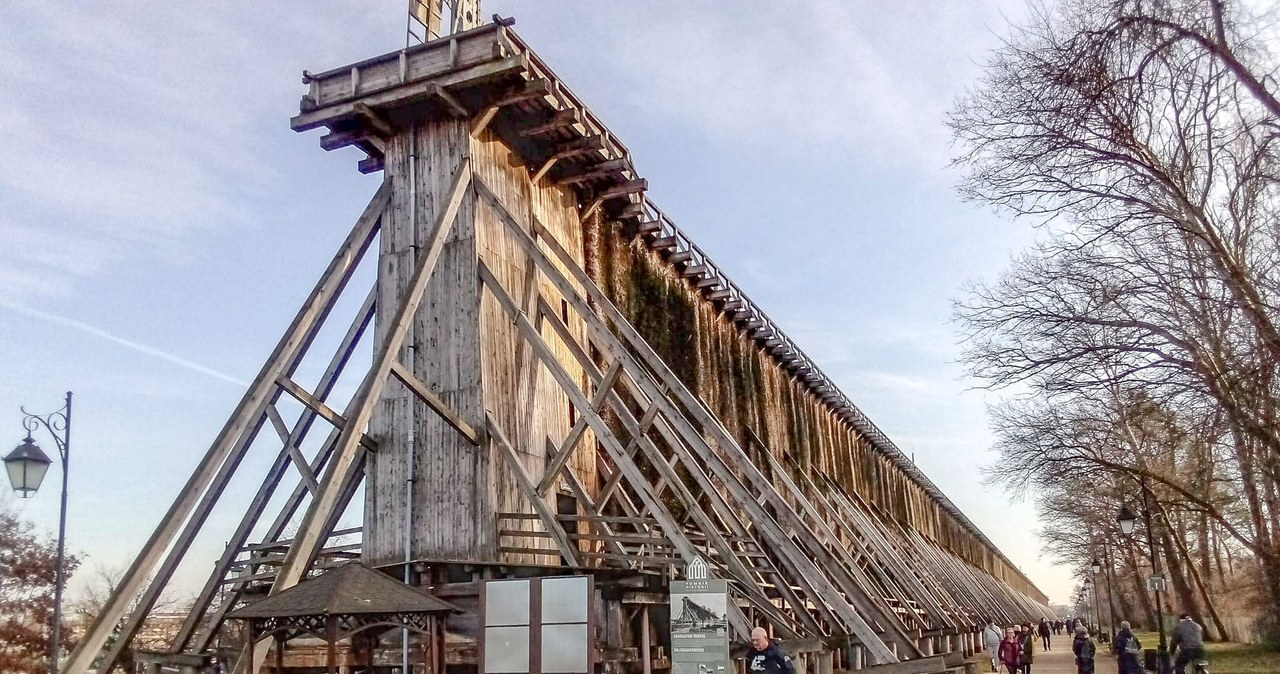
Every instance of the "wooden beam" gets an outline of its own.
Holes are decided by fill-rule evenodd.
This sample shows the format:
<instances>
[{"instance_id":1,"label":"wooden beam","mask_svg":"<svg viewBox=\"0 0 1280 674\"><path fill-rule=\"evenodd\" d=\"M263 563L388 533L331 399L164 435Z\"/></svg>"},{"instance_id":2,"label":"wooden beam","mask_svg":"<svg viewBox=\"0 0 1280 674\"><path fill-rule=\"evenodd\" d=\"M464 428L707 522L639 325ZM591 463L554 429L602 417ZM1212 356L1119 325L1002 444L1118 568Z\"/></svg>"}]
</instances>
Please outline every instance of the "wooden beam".
<instances>
[{"instance_id":1,"label":"wooden beam","mask_svg":"<svg viewBox=\"0 0 1280 674\"><path fill-rule=\"evenodd\" d=\"M649 247L654 250L659 252L668 249L677 247L677 237L673 236L654 238L649 244Z\"/></svg>"},{"instance_id":2,"label":"wooden beam","mask_svg":"<svg viewBox=\"0 0 1280 674\"><path fill-rule=\"evenodd\" d=\"M287 377L281 375L276 382L281 388L312 411L338 429L344 429L347 424L347 419ZM377 445L361 432L359 443L370 449L376 449Z\"/></svg>"},{"instance_id":3,"label":"wooden beam","mask_svg":"<svg viewBox=\"0 0 1280 674\"><path fill-rule=\"evenodd\" d=\"M557 450L545 471L544 476L537 487L537 493L541 496L545 496L554 484L557 477L571 457L578 441L586 429L587 423L581 415L568 434L564 442ZM621 363L614 363L597 385L597 389L591 401L592 409L598 412L609 390L614 386L621 371Z\"/></svg>"},{"instance_id":4,"label":"wooden beam","mask_svg":"<svg viewBox=\"0 0 1280 674\"><path fill-rule=\"evenodd\" d=\"M552 82L547 79L534 79L525 82L512 91L500 97L492 103L493 107L501 108L531 99L540 98L551 95L553 88Z\"/></svg>"},{"instance_id":5,"label":"wooden beam","mask_svg":"<svg viewBox=\"0 0 1280 674\"><path fill-rule=\"evenodd\" d=\"M586 165L584 171L580 173L572 173L562 177L555 182L560 185L570 185L610 176L629 169L631 163L625 159L611 159L592 165Z\"/></svg>"},{"instance_id":6,"label":"wooden beam","mask_svg":"<svg viewBox=\"0 0 1280 674\"><path fill-rule=\"evenodd\" d=\"M385 143L382 139L370 134L369 130L363 128L347 131L333 131L320 137L320 145L323 150L330 151L354 145L368 144L378 152L385 152Z\"/></svg>"},{"instance_id":7,"label":"wooden beam","mask_svg":"<svg viewBox=\"0 0 1280 674\"><path fill-rule=\"evenodd\" d=\"M370 155L358 162L357 169L360 173L365 174L375 173L384 169L385 161L383 155Z\"/></svg>"},{"instance_id":8,"label":"wooden beam","mask_svg":"<svg viewBox=\"0 0 1280 674\"><path fill-rule=\"evenodd\" d=\"M604 136L600 135L591 135L557 145L551 153L555 156L565 158L588 153L605 149L605 143Z\"/></svg>"},{"instance_id":9,"label":"wooden beam","mask_svg":"<svg viewBox=\"0 0 1280 674\"><path fill-rule=\"evenodd\" d=\"M642 235L646 235L659 232L662 226L660 220L650 220L648 221L642 222L637 225L637 234Z\"/></svg>"},{"instance_id":10,"label":"wooden beam","mask_svg":"<svg viewBox=\"0 0 1280 674\"><path fill-rule=\"evenodd\" d=\"M693 252L687 250L672 253L667 259L670 264L683 266L683 265L691 260L693 256Z\"/></svg>"},{"instance_id":11,"label":"wooden beam","mask_svg":"<svg viewBox=\"0 0 1280 674\"><path fill-rule=\"evenodd\" d=\"M357 117L377 135L385 138L389 138L395 134L395 130L387 119L379 112L375 110L365 103L361 102L357 102L352 106Z\"/></svg>"},{"instance_id":12,"label":"wooden beam","mask_svg":"<svg viewBox=\"0 0 1280 674\"><path fill-rule=\"evenodd\" d=\"M478 64L439 74L431 79L396 85L352 99L301 113L290 120L291 128L295 131L306 131L342 119L350 119L356 116L356 104L360 103L375 109L393 106L433 96L436 88L501 77L510 73L529 69L529 62L523 54Z\"/></svg>"},{"instance_id":13,"label":"wooden beam","mask_svg":"<svg viewBox=\"0 0 1280 674\"><path fill-rule=\"evenodd\" d=\"M643 192L647 190L647 180L643 178L639 178L624 181L614 186L608 188L596 196L596 199L603 201L624 197L634 194Z\"/></svg>"},{"instance_id":14,"label":"wooden beam","mask_svg":"<svg viewBox=\"0 0 1280 674\"><path fill-rule=\"evenodd\" d=\"M288 456L299 473L304 485L310 493L314 494L318 487L316 477L304 455L292 440L292 434L274 404L268 406L267 411L272 423L281 439Z\"/></svg>"},{"instance_id":15,"label":"wooden beam","mask_svg":"<svg viewBox=\"0 0 1280 674\"><path fill-rule=\"evenodd\" d=\"M390 372L400 381L418 398L426 404L448 424L467 439L473 445L478 446L480 442L480 436L474 428L454 410L438 396L423 382L398 361L391 363Z\"/></svg>"},{"instance_id":16,"label":"wooden beam","mask_svg":"<svg viewBox=\"0 0 1280 674\"><path fill-rule=\"evenodd\" d=\"M560 155L552 155L543 163L541 167L534 172L530 180L536 186L542 178L560 161L561 157Z\"/></svg>"},{"instance_id":17,"label":"wooden beam","mask_svg":"<svg viewBox=\"0 0 1280 674\"><path fill-rule=\"evenodd\" d=\"M577 549L557 520L556 514L541 496L539 496L516 451L490 412L486 411L485 418L490 437L497 441L501 456L507 461L520 491L539 516L544 526L554 539L560 554L571 567L582 567Z\"/></svg>"},{"instance_id":18,"label":"wooden beam","mask_svg":"<svg viewBox=\"0 0 1280 674\"><path fill-rule=\"evenodd\" d=\"M496 115L501 109L500 105L495 104L486 107L473 123L470 130L471 137L478 137L490 124Z\"/></svg>"},{"instance_id":19,"label":"wooden beam","mask_svg":"<svg viewBox=\"0 0 1280 674\"><path fill-rule=\"evenodd\" d=\"M519 132L520 137L529 137L563 129L581 123L582 119L581 111L575 107L557 111L547 122L529 127Z\"/></svg>"},{"instance_id":20,"label":"wooden beam","mask_svg":"<svg viewBox=\"0 0 1280 674\"><path fill-rule=\"evenodd\" d=\"M704 264L687 265L681 272L682 276L689 278L693 278L701 276L709 271L709 267Z\"/></svg>"},{"instance_id":21,"label":"wooden beam","mask_svg":"<svg viewBox=\"0 0 1280 674\"><path fill-rule=\"evenodd\" d=\"M470 118L470 111L450 92L443 86L437 85L431 91L431 95L440 100L453 117L463 119Z\"/></svg>"}]
</instances>

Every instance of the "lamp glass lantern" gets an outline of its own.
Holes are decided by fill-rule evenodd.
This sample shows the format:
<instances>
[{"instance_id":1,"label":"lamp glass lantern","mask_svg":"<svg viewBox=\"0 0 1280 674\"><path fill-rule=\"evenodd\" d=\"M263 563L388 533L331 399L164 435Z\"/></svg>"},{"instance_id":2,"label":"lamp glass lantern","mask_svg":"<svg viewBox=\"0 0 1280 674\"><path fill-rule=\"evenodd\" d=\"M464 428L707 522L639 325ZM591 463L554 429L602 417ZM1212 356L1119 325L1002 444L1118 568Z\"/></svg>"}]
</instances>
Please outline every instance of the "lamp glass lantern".
<instances>
[{"instance_id":1,"label":"lamp glass lantern","mask_svg":"<svg viewBox=\"0 0 1280 674\"><path fill-rule=\"evenodd\" d=\"M13 488L21 498L29 498L37 491L52 461L29 436L3 459L8 477Z\"/></svg>"},{"instance_id":2,"label":"lamp glass lantern","mask_svg":"<svg viewBox=\"0 0 1280 674\"><path fill-rule=\"evenodd\" d=\"M1126 535L1131 535L1134 530L1137 518L1135 514L1127 505L1123 505L1117 517L1117 521L1122 532Z\"/></svg>"},{"instance_id":3,"label":"lamp glass lantern","mask_svg":"<svg viewBox=\"0 0 1280 674\"><path fill-rule=\"evenodd\" d=\"M1093 574L1096 575L1100 574L1102 569L1100 562L1097 558L1093 558L1090 567Z\"/></svg>"}]
</instances>

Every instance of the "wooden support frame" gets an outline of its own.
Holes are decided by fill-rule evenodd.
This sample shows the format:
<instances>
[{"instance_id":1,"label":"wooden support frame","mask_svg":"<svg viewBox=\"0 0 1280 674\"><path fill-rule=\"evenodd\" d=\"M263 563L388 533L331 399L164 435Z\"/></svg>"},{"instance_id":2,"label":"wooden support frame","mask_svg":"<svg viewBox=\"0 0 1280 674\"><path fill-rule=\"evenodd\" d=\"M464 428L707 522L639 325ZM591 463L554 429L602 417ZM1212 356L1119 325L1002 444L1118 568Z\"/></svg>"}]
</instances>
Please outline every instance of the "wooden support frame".
<instances>
[{"instance_id":1,"label":"wooden support frame","mask_svg":"<svg viewBox=\"0 0 1280 674\"><path fill-rule=\"evenodd\" d=\"M443 420L464 437L473 445L480 445L480 434L459 414L449 406L424 383L398 361L393 361L390 366L390 373L403 384L420 400L433 410Z\"/></svg>"},{"instance_id":2,"label":"wooden support frame","mask_svg":"<svg viewBox=\"0 0 1280 674\"><path fill-rule=\"evenodd\" d=\"M129 643L181 560L264 421L266 407L278 394L277 377L292 374L377 232L381 215L390 197L390 186L383 182L248 390L163 518L65 664L64 673L81 674L88 671L121 621L125 620L112 647L102 659L102 672L110 669Z\"/></svg>"},{"instance_id":3,"label":"wooden support frame","mask_svg":"<svg viewBox=\"0 0 1280 674\"><path fill-rule=\"evenodd\" d=\"M500 426L490 413L486 412L486 422L490 439L497 442L500 456L506 460L520 490L539 516L546 530L552 534L560 553L571 567L581 567L582 563L577 550L556 518L555 512L550 508L536 489L510 442Z\"/></svg>"},{"instance_id":4,"label":"wooden support frame","mask_svg":"<svg viewBox=\"0 0 1280 674\"><path fill-rule=\"evenodd\" d=\"M813 535L797 522L792 522L788 529L811 541L807 553L795 546L787 532L782 529L754 498L746 496L741 482L701 435L661 395L655 385L650 384L654 401L669 408L664 411L697 453L697 460L714 472L717 479L731 489L740 490L735 499L763 532L771 548L776 551L795 580L808 584L813 594L837 614L846 628L864 642L868 650L878 662L894 662L900 658L879 638L876 630L851 608L842 594L823 574L823 569L836 569L836 562L820 544L813 544ZM739 468L754 478L763 500L775 502L775 510L785 517L794 515L760 473L747 461L737 445L639 336L616 308L553 240L548 240L544 228L535 221L534 228L555 254L627 340L630 347L640 353L648 365L679 398L682 391L685 399L680 401L712 431L716 442L727 451L737 450ZM523 231L517 226L508 229L535 260L544 274L582 315L593 334L606 341L618 339L592 313L585 300ZM630 356L620 343L614 343L612 356L630 360ZM899 647L906 652L918 654L918 649L909 638ZM496 201L491 192L479 182L480 192Z\"/></svg>"},{"instance_id":5,"label":"wooden support frame","mask_svg":"<svg viewBox=\"0 0 1280 674\"><path fill-rule=\"evenodd\" d=\"M537 389L543 366L582 414L563 437L532 438L533 421L501 429L488 413L483 421L464 418L386 348L403 325L394 325L350 404L339 413L327 399L336 378L327 376L309 391L293 373L369 242L343 248L282 341L121 586L148 607L172 575L171 560L180 559L262 427L270 425L281 443L270 471L207 587L232 586L234 598L249 579L273 579L277 590L315 567L317 555L350 552L328 543L337 517L360 484L360 463L375 444L363 435L369 407L393 377L469 442L509 463L519 487L555 546L534 554L561 554L571 565L643 568L630 556L675 563L696 552L737 582L750 607L732 616L737 631L758 618L837 648L844 643L878 663L919 654L912 637L927 637L980 611L1010 615L1036 608L1034 602L932 541L906 530L887 513L816 486L803 474L780 470L772 455L767 478L748 458L741 445L656 356L585 275L581 266L533 219L515 238L528 255L525 301L502 305L518 327L520 380ZM601 216L659 252L690 285L721 301L721 310L786 363L796 381L836 408L831 418L853 425L893 462L892 447L770 320L643 193L647 188L621 145L515 36L502 27L482 29L493 33L492 57L462 56L461 38L448 41L448 66L421 68L410 82L404 65L413 54L401 51L398 83L378 74L385 58L348 66L339 82L345 93L312 85L313 101L293 123L331 128L321 147L356 144L369 153L360 170L382 169L382 149L410 112L423 112L433 123L451 115L477 136L490 129L485 141L525 136L510 148L535 167L534 182L549 177L579 198L578 215ZM469 161L462 161L431 242L421 247L412 288L401 297L396 321L413 312L433 264L462 199L474 194ZM278 482L294 466L299 481L259 545L277 542L285 523L306 504L303 533L277 551L245 546ZM212 593L202 590L199 607L183 626L178 649L203 649L230 604L212 607ZM605 489L594 496L568 465L591 435ZM545 276L587 326L570 330L540 294L539 276ZM583 517L570 528L545 502L559 484L571 491ZM328 439L308 459L300 444L316 418L331 426ZM124 633L106 659L109 668L135 633L144 610L125 615ZM548 464L538 475L520 453L545 442ZM382 205L352 231L377 234L387 183L382 184ZM895 463L930 499L946 500L927 480ZM557 339L570 346L572 377L564 370L564 350L544 350ZM284 416L297 409L282 394L301 402L301 416L290 426ZM861 531L840 513L856 513L871 529ZM93 625L86 646L101 640L102 626ZM373 313L372 294L358 332L363 331ZM353 348L347 344L334 359L344 365ZM622 525L609 521L621 513L634 521ZM121 603L114 597L107 609L118 613ZM155 581L138 580L154 571Z\"/></svg>"},{"instance_id":6,"label":"wooden support frame","mask_svg":"<svg viewBox=\"0 0 1280 674\"><path fill-rule=\"evenodd\" d=\"M479 261L480 280L509 315L513 316L526 341L532 345L534 352L588 422L600 442L608 451L618 469L626 473L630 483L634 485L648 484L646 480L626 453L607 423L592 408L590 402L580 390L572 377L559 363L554 354L541 338L526 315L522 313L485 264ZM659 499L647 489L639 489L636 494L644 501L649 513L658 520L669 541L686 562L703 556L684 535L682 529ZM751 628L736 606L730 610L730 624L742 635L748 634ZM487 188L478 180L476 186L494 202L507 220L510 216Z\"/></svg>"},{"instance_id":7,"label":"wooden support frame","mask_svg":"<svg viewBox=\"0 0 1280 674\"><path fill-rule=\"evenodd\" d=\"M754 498L748 497L743 492L735 498L769 540L769 546L778 553L794 579L808 585L810 592L835 613L850 632L857 635L878 662L896 662L899 658L880 638L876 630L846 603L846 599L830 582L808 554L794 545L789 534L780 527ZM504 207L488 187L478 180L477 191L497 209L508 226L508 231L538 265L540 270L584 320L593 335L605 342L618 339L599 321L575 288ZM648 384L651 390L647 392L657 404L664 406L664 414L671 420L697 454L697 461L712 469L719 481L731 489L744 489L737 477L675 408L668 403L657 385ZM593 299L620 331L627 335L632 347L639 350L648 348L625 319L568 255L535 219L532 228ZM673 391L682 385L650 349L650 367L664 377L664 384ZM765 501L777 500L777 494L759 472L755 471ZM615 357L631 363L631 355L616 340L606 352ZM805 546L821 560L825 555L834 566L835 562L821 545ZM690 400L685 403L686 409L705 413L700 402L685 390ZM647 380L641 367L628 372L644 387ZM720 427L718 440L726 447L738 448ZM912 640L908 639L898 647L905 652L919 654ZM752 469L749 461L744 461L739 469ZM777 510L786 511L788 506L779 502Z\"/></svg>"}]
</instances>

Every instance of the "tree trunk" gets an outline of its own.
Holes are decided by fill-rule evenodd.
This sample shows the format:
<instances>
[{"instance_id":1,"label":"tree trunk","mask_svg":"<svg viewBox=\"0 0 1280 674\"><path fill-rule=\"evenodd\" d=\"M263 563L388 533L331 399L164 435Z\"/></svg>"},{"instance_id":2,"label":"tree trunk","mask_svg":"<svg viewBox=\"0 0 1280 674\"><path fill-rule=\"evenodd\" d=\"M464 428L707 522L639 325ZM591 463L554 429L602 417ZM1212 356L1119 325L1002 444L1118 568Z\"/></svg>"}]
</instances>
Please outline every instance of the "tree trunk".
<instances>
[{"instance_id":1,"label":"tree trunk","mask_svg":"<svg viewBox=\"0 0 1280 674\"><path fill-rule=\"evenodd\" d=\"M1108 617L1111 623L1111 629L1113 633L1118 629L1118 620L1124 620L1130 609L1124 605L1124 597L1116 597L1115 578L1115 572L1112 560L1110 542L1106 541L1103 546L1103 552L1106 574ZM1117 598L1121 604L1121 610L1117 612Z\"/></svg>"},{"instance_id":2,"label":"tree trunk","mask_svg":"<svg viewBox=\"0 0 1280 674\"><path fill-rule=\"evenodd\" d=\"M1124 546L1125 556L1131 572L1130 577L1134 587L1136 596L1145 616L1143 623L1148 629L1154 629L1156 624L1156 615L1152 601L1145 584L1145 576L1138 563L1134 544L1132 538L1127 538Z\"/></svg>"},{"instance_id":3,"label":"tree trunk","mask_svg":"<svg viewBox=\"0 0 1280 674\"><path fill-rule=\"evenodd\" d=\"M1176 545L1172 539L1176 537L1176 533L1163 532L1158 538L1162 555L1166 566L1166 575L1180 606L1180 612L1191 613L1197 620L1198 624L1205 624L1203 617L1203 611L1188 579L1182 556L1178 552ZM1169 606L1172 612L1173 606Z\"/></svg>"},{"instance_id":4,"label":"tree trunk","mask_svg":"<svg viewBox=\"0 0 1280 674\"><path fill-rule=\"evenodd\" d=\"M1178 547L1178 552L1186 561L1186 568L1192 581L1200 596L1204 601L1205 609L1213 620L1213 624L1217 631L1218 640L1229 641L1230 635L1207 589L1203 578L1191 559L1189 552L1182 542L1180 538L1174 537ZM1208 624L1203 622L1200 624Z\"/></svg>"}]
</instances>

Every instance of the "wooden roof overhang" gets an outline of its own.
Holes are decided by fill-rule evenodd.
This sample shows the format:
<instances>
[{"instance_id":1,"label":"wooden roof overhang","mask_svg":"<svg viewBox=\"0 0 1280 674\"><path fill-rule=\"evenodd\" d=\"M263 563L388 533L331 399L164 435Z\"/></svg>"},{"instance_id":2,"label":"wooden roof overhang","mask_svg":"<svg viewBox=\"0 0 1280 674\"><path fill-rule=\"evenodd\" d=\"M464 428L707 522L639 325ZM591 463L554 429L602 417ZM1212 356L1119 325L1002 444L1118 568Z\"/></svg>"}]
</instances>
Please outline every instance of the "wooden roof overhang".
<instances>
[{"instance_id":1,"label":"wooden roof overhang","mask_svg":"<svg viewBox=\"0 0 1280 674\"><path fill-rule=\"evenodd\" d=\"M304 635L312 635L331 640L340 639L374 627L402 627L425 633L434 617L461 611L457 607L358 563L348 563L232 612L226 617L247 621L251 634L260 637L274 635L284 640Z\"/></svg>"},{"instance_id":2,"label":"wooden roof overhang","mask_svg":"<svg viewBox=\"0 0 1280 674\"><path fill-rule=\"evenodd\" d=\"M780 328L749 296L646 196L647 183L636 171L628 150L512 29L515 20L494 16L494 23L318 74L303 72L309 89L290 125L296 132L328 127L320 145L327 150L356 145L369 155L358 166L363 173L381 170L385 140L407 125L428 119L450 117L473 120L473 126L490 128L526 162L535 181L545 177L558 184L571 186L579 196L585 218L599 209L606 218L620 222L657 253L806 388L867 439L885 457L1030 586L1031 582L913 463Z\"/></svg>"}]
</instances>

